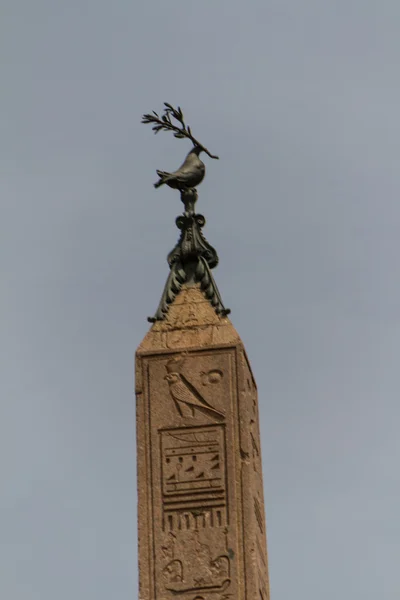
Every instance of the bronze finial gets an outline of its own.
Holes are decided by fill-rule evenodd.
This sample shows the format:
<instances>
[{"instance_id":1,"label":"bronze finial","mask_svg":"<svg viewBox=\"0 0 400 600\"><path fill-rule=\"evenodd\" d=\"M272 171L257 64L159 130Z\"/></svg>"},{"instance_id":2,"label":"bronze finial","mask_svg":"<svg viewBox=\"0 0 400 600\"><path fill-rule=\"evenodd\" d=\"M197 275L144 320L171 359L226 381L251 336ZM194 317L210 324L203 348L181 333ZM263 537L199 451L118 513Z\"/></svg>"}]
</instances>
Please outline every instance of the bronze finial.
<instances>
[{"instance_id":1,"label":"bronze finial","mask_svg":"<svg viewBox=\"0 0 400 600\"><path fill-rule=\"evenodd\" d=\"M157 188L165 184L174 189L178 189L185 208L183 215L176 218L176 225L181 231L180 239L168 256L170 271L159 306L154 317L147 318L152 322L165 319L169 306L181 289L184 283L191 285L198 283L204 294L214 308L217 314L226 315L231 311L225 308L210 269L214 268L218 263L218 256L216 251L207 241L201 231L206 222L203 216L195 213L195 204L198 198L196 187L203 180L205 173L205 166L198 156L203 152L217 160L218 156L213 155L193 136L190 128L185 125L182 111L180 107L176 109L164 102L165 108L161 119L157 113L143 115L142 124L153 123L153 131L157 133L162 130L174 132L174 137L179 139L186 138L192 140L193 146L179 169L173 172L157 170L159 179L153 186ZM178 122L180 126L173 123L171 118Z\"/></svg>"}]
</instances>

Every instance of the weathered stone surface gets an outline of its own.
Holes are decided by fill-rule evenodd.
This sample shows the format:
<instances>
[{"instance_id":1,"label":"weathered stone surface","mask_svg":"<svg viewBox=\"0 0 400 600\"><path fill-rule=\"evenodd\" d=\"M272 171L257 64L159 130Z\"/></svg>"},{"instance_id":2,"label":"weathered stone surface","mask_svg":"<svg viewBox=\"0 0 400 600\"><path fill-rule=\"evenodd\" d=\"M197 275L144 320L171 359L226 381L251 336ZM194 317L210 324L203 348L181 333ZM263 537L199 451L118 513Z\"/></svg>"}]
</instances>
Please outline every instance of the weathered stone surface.
<instances>
[{"instance_id":1,"label":"weathered stone surface","mask_svg":"<svg viewBox=\"0 0 400 600\"><path fill-rule=\"evenodd\" d=\"M228 318L218 316L196 287L184 288L171 306L165 321L155 323L137 350L136 359L139 561L139 600L250 600L269 600L269 590L257 394L256 387L242 342Z\"/></svg>"}]
</instances>

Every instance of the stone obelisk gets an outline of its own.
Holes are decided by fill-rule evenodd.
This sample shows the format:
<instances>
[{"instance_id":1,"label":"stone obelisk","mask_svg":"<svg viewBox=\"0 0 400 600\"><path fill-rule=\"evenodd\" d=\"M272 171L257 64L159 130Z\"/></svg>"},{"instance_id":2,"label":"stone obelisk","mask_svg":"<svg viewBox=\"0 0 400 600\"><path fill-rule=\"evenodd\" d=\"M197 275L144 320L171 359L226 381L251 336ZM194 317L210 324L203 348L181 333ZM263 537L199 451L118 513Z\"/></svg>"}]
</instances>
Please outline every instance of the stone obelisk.
<instances>
[{"instance_id":1,"label":"stone obelisk","mask_svg":"<svg viewBox=\"0 0 400 600\"><path fill-rule=\"evenodd\" d=\"M176 222L181 232L179 241L168 257L170 271L157 312L151 320L153 324L137 350L136 359L139 573L139 600L269 600L269 588L257 389L243 344L228 317L211 272L218 262L217 253L202 235L205 218L195 212L196 189L180 187L185 210Z\"/></svg>"}]
</instances>

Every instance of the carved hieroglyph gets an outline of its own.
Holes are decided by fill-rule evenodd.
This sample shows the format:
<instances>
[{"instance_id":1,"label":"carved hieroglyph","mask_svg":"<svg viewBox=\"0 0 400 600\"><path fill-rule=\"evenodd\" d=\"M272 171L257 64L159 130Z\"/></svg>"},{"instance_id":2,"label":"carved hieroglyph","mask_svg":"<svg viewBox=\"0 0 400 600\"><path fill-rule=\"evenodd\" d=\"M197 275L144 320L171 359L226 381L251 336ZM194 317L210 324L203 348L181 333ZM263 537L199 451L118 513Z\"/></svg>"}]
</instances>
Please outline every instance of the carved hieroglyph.
<instances>
[{"instance_id":1,"label":"carved hieroglyph","mask_svg":"<svg viewBox=\"0 0 400 600\"><path fill-rule=\"evenodd\" d=\"M269 600L269 590L258 409L256 388L240 338L227 317L218 317L196 287L183 290L171 307L166 321L154 324L137 351L136 374L138 461L138 503L140 600L250 600Z\"/></svg>"}]
</instances>

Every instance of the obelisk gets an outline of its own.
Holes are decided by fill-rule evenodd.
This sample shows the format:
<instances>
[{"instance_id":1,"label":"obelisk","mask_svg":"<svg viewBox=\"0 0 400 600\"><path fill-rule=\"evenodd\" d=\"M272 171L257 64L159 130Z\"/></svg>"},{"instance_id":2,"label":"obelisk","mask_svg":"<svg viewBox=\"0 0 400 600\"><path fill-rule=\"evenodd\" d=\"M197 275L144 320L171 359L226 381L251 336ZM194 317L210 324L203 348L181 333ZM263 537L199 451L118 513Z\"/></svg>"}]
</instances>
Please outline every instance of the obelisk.
<instances>
[{"instance_id":1,"label":"obelisk","mask_svg":"<svg viewBox=\"0 0 400 600\"><path fill-rule=\"evenodd\" d=\"M184 204L184 214L175 221L181 232L179 241L168 257L170 272L152 326L137 350L136 359L139 573L139 600L269 600L269 588L257 390L243 343L228 317L211 272L218 262L217 253L201 233L206 219L195 212L196 190L180 183L181 198Z\"/></svg>"}]
</instances>

